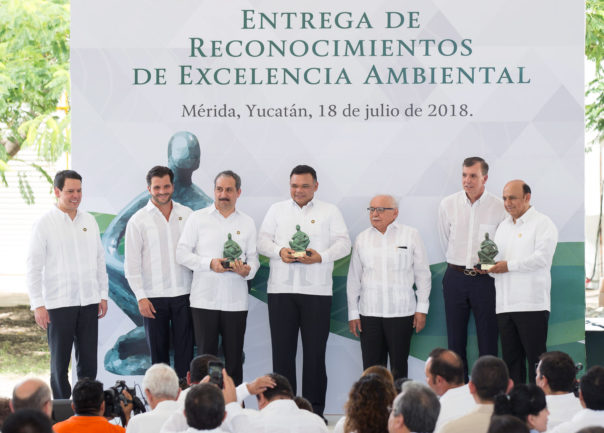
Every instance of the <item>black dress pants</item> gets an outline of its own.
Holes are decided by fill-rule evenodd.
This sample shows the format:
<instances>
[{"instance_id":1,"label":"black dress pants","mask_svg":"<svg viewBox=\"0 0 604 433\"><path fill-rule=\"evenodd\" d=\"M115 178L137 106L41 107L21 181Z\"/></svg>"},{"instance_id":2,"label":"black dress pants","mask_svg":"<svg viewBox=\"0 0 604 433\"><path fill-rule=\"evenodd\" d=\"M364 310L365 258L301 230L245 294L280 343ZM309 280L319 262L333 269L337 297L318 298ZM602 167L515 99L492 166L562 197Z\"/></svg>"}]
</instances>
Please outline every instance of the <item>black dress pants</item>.
<instances>
[{"instance_id":1,"label":"black dress pants","mask_svg":"<svg viewBox=\"0 0 604 433\"><path fill-rule=\"evenodd\" d=\"M47 335L50 352L50 362L51 366L50 383L54 399L69 399L71 395L71 388L68 378L68 369L71 357L72 347L75 347L76 371L78 379L85 378L95 379L97 372L98 315L98 304L92 304L85 306L77 306L48 309L50 321L47 330Z\"/></svg>"},{"instance_id":2,"label":"black dress pants","mask_svg":"<svg viewBox=\"0 0 604 433\"><path fill-rule=\"evenodd\" d=\"M302 395L312 404L314 413L322 416L324 410L327 385L327 378L325 362L325 356L327 341L329 334L332 296L327 296L296 294L268 294L269 323L271 331L273 370L287 378L291 384L294 394L297 394L296 371L296 356L299 331L301 335L303 352Z\"/></svg>"},{"instance_id":3,"label":"black dress pants","mask_svg":"<svg viewBox=\"0 0 604 433\"><path fill-rule=\"evenodd\" d=\"M497 314L497 318L502 346L502 357L508 367L510 378L517 384L526 382L527 376L527 361L528 363L528 381L535 384L536 368L540 355L547 351L546 345L548 328L549 311L528 311L526 312L510 312Z\"/></svg>"},{"instance_id":4,"label":"black dress pants","mask_svg":"<svg viewBox=\"0 0 604 433\"><path fill-rule=\"evenodd\" d=\"M222 344L225 361L225 368L227 372L232 378L236 385L241 384L243 379L242 367L243 361L243 353L244 339L246 327L247 311L226 311L195 308L191 308L195 338L199 355L206 354L218 355L218 348L219 334L222 338Z\"/></svg>"},{"instance_id":5,"label":"black dress pants","mask_svg":"<svg viewBox=\"0 0 604 433\"><path fill-rule=\"evenodd\" d=\"M408 373L408 358L410 350L411 339L413 332L413 325L414 315L410 316L389 318L366 316L360 315L362 333L361 331L360 336L363 364L363 370L375 365L381 365L387 368L387 358L389 354L391 371L395 380L399 378L406 378Z\"/></svg>"},{"instance_id":6,"label":"black dress pants","mask_svg":"<svg viewBox=\"0 0 604 433\"><path fill-rule=\"evenodd\" d=\"M170 365L170 337L171 335L174 351L174 368L179 378L185 378L193 356L193 334L191 314L189 304L189 294L175 297L158 297L149 299L156 311L154 319L144 317L143 319L147 343L150 353L152 364L163 363Z\"/></svg>"},{"instance_id":7,"label":"black dress pants","mask_svg":"<svg viewBox=\"0 0 604 433\"><path fill-rule=\"evenodd\" d=\"M461 271L448 267L443 278L443 292L446 317L448 348L456 352L463 359L465 382L468 378L468 366L466 353L468 325L471 310L474 314L478 344L479 356L488 355L498 356L498 339L497 321L495 313L495 288L493 278L487 275L479 274L474 276L466 275Z\"/></svg>"}]
</instances>

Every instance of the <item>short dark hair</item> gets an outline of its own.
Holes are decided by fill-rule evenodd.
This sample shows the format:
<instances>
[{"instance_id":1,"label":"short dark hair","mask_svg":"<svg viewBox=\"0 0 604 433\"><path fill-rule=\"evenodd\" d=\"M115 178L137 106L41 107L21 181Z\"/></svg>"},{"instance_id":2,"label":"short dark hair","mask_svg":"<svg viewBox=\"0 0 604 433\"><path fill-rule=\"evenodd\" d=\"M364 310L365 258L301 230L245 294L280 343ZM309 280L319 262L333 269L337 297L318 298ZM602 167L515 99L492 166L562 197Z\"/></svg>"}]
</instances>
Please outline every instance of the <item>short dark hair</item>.
<instances>
[{"instance_id":1,"label":"short dark hair","mask_svg":"<svg viewBox=\"0 0 604 433\"><path fill-rule=\"evenodd\" d=\"M277 397L285 397L291 399L295 398L292 389L292 388L287 378L277 373L271 373L267 375L275 382L275 386L272 388L268 388L264 391L262 393L266 400L270 401Z\"/></svg>"},{"instance_id":2,"label":"short dark hair","mask_svg":"<svg viewBox=\"0 0 604 433\"><path fill-rule=\"evenodd\" d=\"M103 386L101 382L87 378L83 378L78 381L73 388L72 399L75 413L78 415L96 415L100 409L104 399Z\"/></svg>"},{"instance_id":3,"label":"short dark hair","mask_svg":"<svg viewBox=\"0 0 604 433\"><path fill-rule=\"evenodd\" d=\"M490 423L487 433L529 433L530 431L526 423L522 421L516 417L511 415L492 415Z\"/></svg>"},{"instance_id":4,"label":"short dark hair","mask_svg":"<svg viewBox=\"0 0 604 433\"><path fill-rule=\"evenodd\" d=\"M481 167L481 171L483 175L487 175L489 170L489 166L488 164L483 158L479 157L469 157L465 159L464 160L462 166L465 167L471 167L478 163L480 163Z\"/></svg>"},{"instance_id":5,"label":"short dark hair","mask_svg":"<svg viewBox=\"0 0 604 433\"><path fill-rule=\"evenodd\" d=\"M76 171L72 170L63 170L56 173L53 183L54 187L62 191L65 183L65 179L73 179L77 180L82 181L82 177Z\"/></svg>"},{"instance_id":6,"label":"short dark hair","mask_svg":"<svg viewBox=\"0 0 604 433\"><path fill-rule=\"evenodd\" d=\"M539 374L547 378L548 384L552 391L557 392L573 392L576 379L576 369L573 359L567 354L560 351L545 352L540 357Z\"/></svg>"},{"instance_id":7,"label":"short dark hair","mask_svg":"<svg viewBox=\"0 0 604 433\"><path fill-rule=\"evenodd\" d=\"M428 386L414 381L408 381L403 384L403 391L395 400L393 404L393 416L403 415L404 424L409 431L418 432L433 432L437 421L440 410L440 404L437 396Z\"/></svg>"},{"instance_id":8,"label":"short dark hair","mask_svg":"<svg viewBox=\"0 0 604 433\"><path fill-rule=\"evenodd\" d=\"M482 400L489 401L493 401L496 395L507 392L509 377L508 369L504 361L491 355L486 355L479 358L475 363L471 372L471 381L476 388L478 397Z\"/></svg>"},{"instance_id":9,"label":"short dark hair","mask_svg":"<svg viewBox=\"0 0 604 433\"><path fill-rule=\"evenodd\" d=\"M298 175L305 174L311 174L312 177L315 182L317 181L317 175L315 169L307 165L297 165L297 166L293 168L290 174L290 179L294 174Z\"/></svg>"},{"instance_id":10,"label":"short dark hair","mask_svg":"<svg viewBox=\"0 0 604 433\"><path fill-rule=\"evenodd\" d=\"M494 415L511 415L515 416L526 423L529 415L538 415L542 410L546 408L546 398L543 390L534 384L527 384L521 383L514 386L508 395L502 393L496 396L494 400Z\"/></svg>"},{"instance_id":11,"label":"short dark hair","mask_svg":"<svg viewBox=\"0 0 604 433\"><path fill-rule=\"evenodd\" d=\"M173 185L174 181L174 174L172 170L168 167L158 165L151 168L147 173L146 178L147 186L151 186L152 178L157 177L162 178L167 175L170 177L170 181Z\"/></svg>"},{"instance_id":12,"label":"short dark hair","mask_svg":"<svg viewBox=\"0 0 604 433\"><path fill-rule=\"evenodd\" d=\"M205 383L192 386L185 399L185 415L187 423L189 426L199 430L211 430L220 426L224 418L225 408L225 401L221 390L213 384Z\"/></svg>"},{"instance_id":13,"label":"short dark hair","mask_svg":"<svg viewBox=\"0 0 604 433\"><path fill-rule=\"evenodd\" d=\"M196 357L191 361L189 370L191 382L195 383L199 383L204 377L208 375L209 363L213 361L215 362L221 360L217 356L210 354L204 354Z\"/></svg>"},{"instance_id":14,"label":"short dark hair","mask_svg":"<svg viewBox=\"0 0 604 433\"><path fill-rule=\"evenodd\" d=\"M313 409L312 404L305 398L301 396L295 396L294 399L293 399L299 409L306 410L312 413L314 412Z\"/></svg>"},{"instance_id":15,"label":"short dark hair","mask_svg":"<svg viewBox=\"0 0 604 433\"><path fill-rule=\"evenodd\" d=\"M455 352L441 348L436 348L429 354L429 358L431 358L429 373L435 376L437 375L442 377L447 382L453 384L464 384L464 375L463 362L459 356ZM452 356L455 361L451 362L451 360L445 359L445 354Z\"/></svg>"},{"instance_id":16,"label":"short dark hair","mask_svg":"<svg viewBox=\"0 0 604 433\"><path fill-rule=\"evenodd\" d=\"M604 366L593 366L580 378L580 391L586 406L588 409L597 410L604 410Z\"/></svg>"},{"instance_id":17,"label":"short dark hair","mask_svg":"<svg viewBox=\"0 0 604 433\"><path fill-rule=\"evenodd\" d=\"M42 411L44 407L44 405L52 400L50 389L45 384L40 384L40 386L30 395L26 398L21 398L17 396L17 385L13 391L12 400L12 405L14 410L29 408L32 409L36 409Z\"/></svg>"},{"instance_id":18,"label":"short dark hair","mask_svg":"<svg viewBox=\"0 0 604 433\"><path fill-rule=\"evenodd\" d=\"M231 170L225 170L217 174L214 180L214 186L216 186L216 183L219 177L230 177L234 179L235 181L235 187L238 192L241 188L241 180L240 176Z\"/></svg>"},{"instance_id":19,"label":"short dark hair","mask_svg":"<svg viewBox=\"0 0 604 433\"><path fill-rule=\"evenodd\" d=\"M524 195L529 194L531 193L531 189L528 184L527 184L523 182L523 193Z\"/></svg>"},{"instance_id":20,"label":"short dark hair","mask_svg":"<svg viewBox=\"0 0 604 433\"><path fill-rule=\"evenodd\" d=\"M43 413L35 409L21 409L8 416L2 426L2 433L53 433L52 424L49 418Z\"/></svg>"}]
</instances>

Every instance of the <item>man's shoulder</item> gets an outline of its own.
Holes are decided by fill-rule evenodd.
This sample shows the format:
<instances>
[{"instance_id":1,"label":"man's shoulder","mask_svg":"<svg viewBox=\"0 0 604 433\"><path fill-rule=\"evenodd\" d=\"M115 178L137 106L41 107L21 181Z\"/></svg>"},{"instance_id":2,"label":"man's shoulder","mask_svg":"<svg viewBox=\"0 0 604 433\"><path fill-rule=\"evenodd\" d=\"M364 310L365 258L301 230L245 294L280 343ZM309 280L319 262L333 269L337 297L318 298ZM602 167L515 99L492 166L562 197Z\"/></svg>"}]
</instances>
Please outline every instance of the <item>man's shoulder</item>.
<instances>
[{"instance_id":1,"label":"man's shoulder","mask_svg":"<svg viewBox=\"0 0 604 433\"><path fill-rule=\"evenodd\" d=\"M173 210L177 211L179 215L189 215L193 213L194 211L189 207L185 205L179 203L175 201L173 201Z\"/></svg>"},{"instance_id":2,"label":"man's shoulder","mask_svg":"<svg viewBox=\"0 0 604 433\"><path fill-rule=\"evenodd\" d=\"M446 196L441 199L440 206L445 206L450 204L458 200L462 199L465 194L466 193L462 190L461 190Z\"/></svg>"},{"instance_id":3,"label":"man's shoulder","mask_svg":"<svg viewBox=\"0 0 604 433\"><path fill-rule=\"evenodd\" d=\"M109 423L105 418L98 416L80 416L74 415L66 420L58 423L53 426L54 433L78 433L83 431L87 431L90 433L125 433L125 428Z\"/></svg>"}]
</instances>

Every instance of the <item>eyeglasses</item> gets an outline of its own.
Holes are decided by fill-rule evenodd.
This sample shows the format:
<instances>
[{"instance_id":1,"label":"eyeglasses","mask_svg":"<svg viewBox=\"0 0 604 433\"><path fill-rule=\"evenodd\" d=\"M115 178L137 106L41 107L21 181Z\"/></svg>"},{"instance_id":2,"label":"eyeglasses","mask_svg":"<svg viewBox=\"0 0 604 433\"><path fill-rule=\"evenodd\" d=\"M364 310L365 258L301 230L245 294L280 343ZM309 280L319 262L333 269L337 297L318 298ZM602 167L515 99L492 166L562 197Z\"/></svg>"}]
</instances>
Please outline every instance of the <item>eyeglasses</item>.
<instances>
[{"instance_id":1,"label":"eyeglasses","mask_svg":"<svg viewBox=\"0 0 604 433\"><path fill-rule=\"evenodd\" d=\"M379 214L380 214L387 210L393 210L396 208L388 207L368 207L367 210L370 213L376 212Z\"/></svg>"}]
</instances>

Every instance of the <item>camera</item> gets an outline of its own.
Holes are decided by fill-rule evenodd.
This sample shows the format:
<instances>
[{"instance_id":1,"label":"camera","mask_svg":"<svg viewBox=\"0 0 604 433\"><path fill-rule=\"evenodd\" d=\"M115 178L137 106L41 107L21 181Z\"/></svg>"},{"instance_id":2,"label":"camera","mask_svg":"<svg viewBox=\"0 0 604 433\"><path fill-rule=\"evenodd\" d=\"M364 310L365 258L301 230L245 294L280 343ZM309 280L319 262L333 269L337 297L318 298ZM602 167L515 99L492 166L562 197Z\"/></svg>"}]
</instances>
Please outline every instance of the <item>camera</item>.
<instances>
[{"instance_id":1,"label":"camera","mask_svg":"<svg viewBox=\"0 0 604 433\"><path fill-rule=\"evenodd\" d=\"M135 415L146 411L143 403L136 395L136 390L133 388L128 388L124 380L118 380L113 387L111 387L103 392L104 395L105 407L104 417L108 418L121 417L122 425L126 425L126 418L121 404L122 402L125 406L132 402L133 406L132 414ZM126 395L124 395L124 391L128 392L131 396L131 400L128 399Z\"/></svg>"},{"instance_id":2,"label":"camera","mask_svg":"<svg viewBox=\"0 0 604 433\"><path fill-rule=\"evenodd\" d=\"M222 371L224 367L223 363L219 361L210 361L208 365L208 374L210 378L210 383L217 385L221 390L223 387L223 376Z\"/></svg>"}]
</instances>

